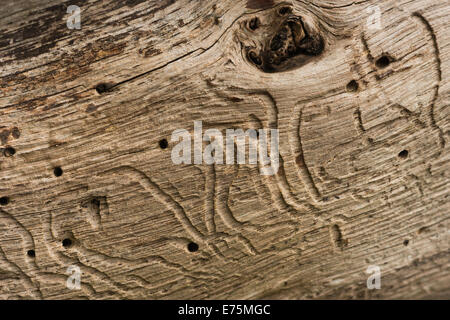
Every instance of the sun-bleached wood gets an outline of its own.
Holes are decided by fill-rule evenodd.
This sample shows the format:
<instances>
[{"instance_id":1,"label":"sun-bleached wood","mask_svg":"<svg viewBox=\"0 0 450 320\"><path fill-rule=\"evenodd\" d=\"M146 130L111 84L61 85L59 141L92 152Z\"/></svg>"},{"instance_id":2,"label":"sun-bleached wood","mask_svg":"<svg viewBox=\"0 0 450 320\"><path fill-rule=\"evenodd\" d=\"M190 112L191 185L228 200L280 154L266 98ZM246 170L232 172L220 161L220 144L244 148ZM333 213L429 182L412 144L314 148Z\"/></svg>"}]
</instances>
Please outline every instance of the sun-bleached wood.
<instances>
[{"instance_id":1,"label":"sun-bleached wood","mask_svg":"<svg viewBox=\"0 0 450 320\"><path fill-rule=\"evenodd\" d=\"M0 136L1 140L0 185L0 298L114 299L219 299L390 298L450 298L449 223L450 58L449 3L441 0L393 0L375 1L329 0L289 1L255 0L153 1L135 0L83 1L5 0L0 15ZM257 165L174 165L171 159L171 133L177 129L193 130L194 121L203 121L203 129L279 128L281 168L275 176L261 176ZM381 267L381 290L369 290L366 285L368 265ZM69 290L66 285L69 266L78 266L82 272L80 290ZM68 5L81 7L81 30L67 28ZM367 22L379 6L381 30ZM274 37L285 27L290 40L275 44ZM169 141L168 148L159 147L162 139ZM271 45L282 50L271 54Z\"/></svg>"}]
</instances>

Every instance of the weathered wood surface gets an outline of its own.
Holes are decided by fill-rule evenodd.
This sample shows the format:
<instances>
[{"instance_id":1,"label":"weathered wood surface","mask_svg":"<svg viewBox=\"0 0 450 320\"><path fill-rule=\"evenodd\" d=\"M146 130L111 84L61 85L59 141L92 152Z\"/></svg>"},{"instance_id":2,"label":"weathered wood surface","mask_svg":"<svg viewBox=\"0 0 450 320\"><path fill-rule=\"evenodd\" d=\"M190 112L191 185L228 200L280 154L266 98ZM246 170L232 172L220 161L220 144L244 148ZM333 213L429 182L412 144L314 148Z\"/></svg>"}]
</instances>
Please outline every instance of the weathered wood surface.
<instances>
[{"instance_id":1,"label":"weathered wood surface","mask_svg":"<svg viewBox=\"0 0 450 320\"><path fill-rule=\"evenodd\" d=\"M448 1L436 0L355 1L345 0L272 1L268 0L150 1L139 0L101 1L3 0L0 7L0 117L2 154L0 170L0 298L146 298L163 299L178 298L450 298L449 245L449 143L450 135L449 80L450 46ZM204 128L279 128L282 165L277 176L261 176L256 165L174 165L171 160L171 133L176 129L193 130L193 120L202 120ZM303 53L293 58L281 51L280 61L270 60L270 40L287 17L300 18L311 40ZM381 290L367 290L365 269L371 264L381 267ZM67 268L73 264L82 270L81 291L66 288ZM81 30L69 30L66 24L69 4L81 7ZM367 27L367 8L377 3L381 11L381 30ZM289 30L295 37L302 33L297 24ZM199 245L197 252L188 251L190 241ZM161 139L169 139L169 148L159 148ZM95 88L102 83L107 92L98 93ZM62 168L62 176L54 176L56 167Z\"/></svg>"}]
</instances>

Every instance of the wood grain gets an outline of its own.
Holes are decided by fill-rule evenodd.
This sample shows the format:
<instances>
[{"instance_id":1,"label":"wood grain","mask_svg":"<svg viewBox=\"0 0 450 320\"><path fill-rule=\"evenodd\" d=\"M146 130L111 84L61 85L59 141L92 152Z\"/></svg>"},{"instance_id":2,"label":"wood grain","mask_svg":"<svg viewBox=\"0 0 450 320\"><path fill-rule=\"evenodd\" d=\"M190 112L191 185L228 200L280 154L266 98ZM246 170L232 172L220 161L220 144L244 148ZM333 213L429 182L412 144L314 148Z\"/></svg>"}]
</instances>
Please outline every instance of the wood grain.
<instances>
[{"instance_id":1,"label":"wood grain","mask_svg":"<svg viewBox=\"0 0 450 320\"><path fill-rule=\"evenodd\" d=\"M0 198L0 299L183 299L450 298L449 231L450 47L448 2L439 0L329 1L160 0L81 1L5 0L0 15ZM275 176L261 176L257 165L174 165L171 159L171 133L177 129L193 130L194 121L203 121L203 130L278 128L280 133L280 169ZM369 290L366 286L368 265L381 267L381 290ZM80 291L66 288L68 266L78 266L82 271ZM67 28L68 5L81 7L81 30ZM367 27L368 11L374 4L380 7L381 29ZM168 148L159 147L162 139L169 141Z\"/></svg>"}]
</instances>

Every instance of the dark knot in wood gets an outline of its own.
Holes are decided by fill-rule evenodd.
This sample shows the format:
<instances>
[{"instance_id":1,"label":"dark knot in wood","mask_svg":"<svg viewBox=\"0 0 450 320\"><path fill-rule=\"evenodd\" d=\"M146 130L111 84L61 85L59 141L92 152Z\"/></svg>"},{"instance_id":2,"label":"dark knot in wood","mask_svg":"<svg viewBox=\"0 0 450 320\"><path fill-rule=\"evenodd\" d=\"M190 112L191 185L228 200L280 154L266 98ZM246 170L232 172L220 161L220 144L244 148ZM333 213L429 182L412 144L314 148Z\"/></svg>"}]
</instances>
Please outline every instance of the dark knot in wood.
<instances>
[{"instance_id":1,"label":"dark knot in wood","mask_svg":"<svg viewBox=\"0 0 450 320\"><path fill-rule=\"evenodd\" d=\"M268 32L269 36L261 40L261 47L259 51L255 48L248 48L247 55L248 60L254 65L265 72L278 72L290 70L297 68L306 63L311 57L320 55L324 49L324 42L323 38L318 31L311 31L314 29L305 27L304 22L301 17L296 15L283 13L277 17L282 19L281 23L274 21L272 27L275 31ZM254 18L249 25L255 25L255 21L259 21Z\"/></svg>"}]
</instances>

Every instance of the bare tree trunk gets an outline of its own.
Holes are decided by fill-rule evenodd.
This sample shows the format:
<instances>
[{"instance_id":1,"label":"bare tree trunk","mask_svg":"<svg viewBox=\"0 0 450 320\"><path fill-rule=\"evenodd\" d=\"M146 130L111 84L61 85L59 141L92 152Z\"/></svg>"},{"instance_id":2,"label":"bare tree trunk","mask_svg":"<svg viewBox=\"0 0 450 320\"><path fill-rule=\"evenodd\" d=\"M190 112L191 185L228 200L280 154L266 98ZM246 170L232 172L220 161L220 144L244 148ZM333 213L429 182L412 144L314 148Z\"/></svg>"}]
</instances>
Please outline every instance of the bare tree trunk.
<instances>
[{"instance_id":1,"label":"bare tree trunk","mask_svg":"<svg viewBox=\"0 0 450 320\"><path fill-rule=\"evenodd\" d=\"M386 0L382 1L324 0L292 1L254 0L154 1L135 0L83 1L5 0L0 15L0 133L2 154L0 161L0 298L170 298L174 299L337 298L450 298L449 245L449 73L450 37L448 33L449 3L441 0ZM193 135L194 121L201 121L203 130L218 129L225 137L226 129L279 129L279 167L276 175L262 175L260 164L174 164L171 154L178 142L171 139L173 131L183 128ZM370 283L380 270L381 289L372 289ZM80 270L80 290L70 290L74 284Z\"/></svg>"}]
</instances>

